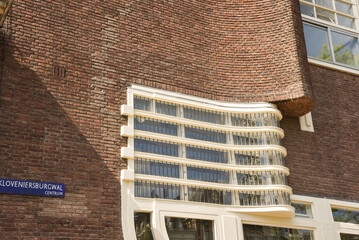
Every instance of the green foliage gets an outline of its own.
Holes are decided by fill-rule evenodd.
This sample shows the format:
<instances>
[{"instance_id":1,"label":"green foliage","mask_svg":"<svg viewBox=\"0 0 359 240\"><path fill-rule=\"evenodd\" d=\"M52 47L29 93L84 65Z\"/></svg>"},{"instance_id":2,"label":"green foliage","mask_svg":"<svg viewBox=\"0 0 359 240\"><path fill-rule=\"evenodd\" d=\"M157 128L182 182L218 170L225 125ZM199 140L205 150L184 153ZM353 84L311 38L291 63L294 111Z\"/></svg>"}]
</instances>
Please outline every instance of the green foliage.
<instances>
[{"instance_id":1,"label":"green foliage","mask_svg":"<svg viewBox=\"0 0 359 240\"><path fill-rule=\"evenodd\" d=\"M354 54L349 50L345 52L343 51L344 49L344 44L342 44L334 46L334 52L335 60L336 62L356 67L359 67L359 54ZM322 45L322 49L320 55L317 56L317 58L329 61L331 60L331 56L328 44L326 43Z\"/></svg>"}]
</instances>

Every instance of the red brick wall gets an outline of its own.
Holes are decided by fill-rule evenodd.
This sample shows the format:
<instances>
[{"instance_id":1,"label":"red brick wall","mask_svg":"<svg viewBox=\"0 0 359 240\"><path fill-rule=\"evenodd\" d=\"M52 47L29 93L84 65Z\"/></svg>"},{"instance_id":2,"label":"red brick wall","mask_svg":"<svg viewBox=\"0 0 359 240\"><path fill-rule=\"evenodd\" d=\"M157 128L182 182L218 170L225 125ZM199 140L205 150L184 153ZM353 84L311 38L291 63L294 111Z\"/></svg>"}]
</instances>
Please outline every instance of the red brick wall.
<instances>
[{"instance_id":1,"label":"red brick wall","mask_svg":"<svg viewBox=\"0 0 359 240\"><path fill-rule=\"evenodd\" d=\"M339 199L358 201L359 197L359 183L358 179L359 173L359 159L358 155L359 143L359 126L358 122L359 116L358 110L359 88L359 77L333 70L311 65L310 67L312 86L316 106L312 112L315 133L300 131L299 121L298 118L284 118L281 122L281 126L284 130L286 135L283 142L288 151L288 155L286 158L286 165L290 170L289 184L293 189L295 194L318 196Z\"/></svg>"},{"instance_id":2,"label":"red brick wall","mask_svg":"<svg viewBox=\"0 0 359 240\"><path fill-rule=\"evenodd\" d=\"M49 0L35 1L14 0L13 8L1 32L0 97L0 172L2 178L66 183L66 199L30 196L0 195L0 219L5 219L0 226L1 239L61 239L121 239L120 202L120 169L126 167L126 162L119 157L120 147L126 145L126 140L120 137L120 127L127 122L120 115L120 105L125 103L127 86L134 83L225 101L279 101L302 97L306 110L312 108L303 53L297 50L303 46L298 2L289 0L278 2L270 0L229 2L225 1L162 0L80 1L53 1Z\"/></svg>"}]
</instances>

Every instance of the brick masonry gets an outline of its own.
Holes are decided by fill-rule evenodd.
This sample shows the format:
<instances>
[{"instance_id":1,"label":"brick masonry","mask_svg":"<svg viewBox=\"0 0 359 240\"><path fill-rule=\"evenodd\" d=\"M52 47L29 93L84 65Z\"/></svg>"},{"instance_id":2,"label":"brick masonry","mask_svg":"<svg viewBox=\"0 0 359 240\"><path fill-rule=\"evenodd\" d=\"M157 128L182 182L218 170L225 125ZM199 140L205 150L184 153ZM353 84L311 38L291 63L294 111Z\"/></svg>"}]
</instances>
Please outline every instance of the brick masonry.
<instances>
[{"instance_id":1,"label":"brick masonry","mask_svg":"<svg viewBox=\"0 0 359 240\"><path fill-rule=\"evenodd\" d=\"M14 2L13 8L1 32L0 95L0 172L2 178L66 183L66 199L29 196L0 195L0 239L122 239L120 215L120 170L126 167L126 161L119 157L120 147L126 145L126 139L120 137L120 127L126 123L126 119L120 116L120 105L126 103L126 88L133 83L224 101L244 102L249 101L262 101L279 102L282 110L290 115L299 115L310 110L313 106L308 67L306 63L302 30L298 2L289 0L278 2L270 0L222 1L171 0L69 1L29 1L19 0ZM285 143L289 150L288 165L293 168L290 181L296 192L337 196L335 191L329 193L315 185L319 175L311 169L304 169L311 173L304 182L297 180L298 173L313 160L303 163L301 146L306 146L307 134L297 131L297 118L287 118L282 123L287 132ZM332 91L338 91L337 86L321 82L319 77L323 74L330 79L340 73L312 68L314 81L320 104L329 105L333 112L343 111L349 103L343 102L338 105L320 102L321 84L325 88L333 87ZM320 138L316 140L323 155L333 147ZM330 133L337 137L331 125L323 125L322 135L329 139ZM343 151L349 159L353 144L348 142ZM355 193L353 188L349 196L342 198L355 199ZM343 74L348 83L354 77ZM349 94L345 96L343 83L341 96L349 98ZM349 160L347 169L354 169ZM321 130L315 121L315 129ZM334 83L341 84L339 77ZM322 119L326 120L324 108ZM350 174L343 173L348 180ZM330 99L329 91L324 93Z\"/></svg>"},{"instance_id":2,"label":"brick masonry","mask_svg":"<svg viewBox=\"0 0 359 240\"><path fill-rule=\"evenodd\" d=\"M349 74L312 65L310 67L312 86L316 106L312 112L315 133L300 131L298 118L286 117L281 121L281 126L286 133L283 143L289 152L286 158L286 166L290 168L289 184L293 189L295 194L318 196L323 196L329 198L357 201L359 200L359 183L358 179L359 173L359 160L358 156L359 142L359 127L358 123L359 113L358 108L359 90L359 77Z\"/></svg>"}]
</instances>

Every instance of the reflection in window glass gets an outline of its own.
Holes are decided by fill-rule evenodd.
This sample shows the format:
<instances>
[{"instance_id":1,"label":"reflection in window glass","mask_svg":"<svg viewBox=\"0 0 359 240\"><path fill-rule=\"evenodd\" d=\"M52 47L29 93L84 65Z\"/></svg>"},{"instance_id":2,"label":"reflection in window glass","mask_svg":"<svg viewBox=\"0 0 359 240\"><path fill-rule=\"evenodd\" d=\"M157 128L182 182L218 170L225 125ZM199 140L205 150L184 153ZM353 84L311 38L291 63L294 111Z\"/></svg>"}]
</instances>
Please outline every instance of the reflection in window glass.
<instances>
[{"instance_id":1,"label":"reflection in window glass","mask_svg":"<svg viewBox=\"0 0 359 240\"><path fill-rule=\"evenodd\" d=\"M329 43L328 39L327 30L322 28L315 27L311 25L303 24L307 51L308 56L309 56L329 61L331 60L330 53Z\"/></svg>"},{"instance_id":2,"label":"reflection in window glass","mask_svg":"<svg viewBox=\"0 0 359 240\"><path fill-rule=\"evenodd\" d=\"M223 183L229 183L229 171L224 171L208 169L204 168L192 167L188 166L187 169L187 178L193 180L210 182Z\"/></svg>"},{"instance_id":3,"label":"reflection in window glass","mask_svg":"<svg viewBox=\"0 0 359 240\"><path fill-rule=\"evenodd\" d=\"M331 23L335 23L335 20L334 13L330 12L317 8L316 7L317 18Z\"/></svg>"},{"instance_id":4,"label":"reflection in window glass","mask_svg":"<svg viewBox=\"0 0 359 240\"><path fill-rule=\"evenodd\" d=\"M152 198L168 199L175 200L179 200L180 198L180 186L178 185L169 184L165 183L160 183L141 181L135 181L135 197Z\"/></svg>"},{"instance_id":5,"label":"reflection in window glass","mask_svg":"<svg viewBox=\"0 0 359 240\"><path fill-rule=\"evenodd\" d=\"M356 67L359 67L358 61L359 59L358 43L358 39L354 37L349 36L333 31L332 30L331 34L334 50L335 58L336 62L342 63L348 65Z\"/></svg>"},{"instance_id":6,"label":"reflection in window glass","mask_svg":"<svg viewBox=\"0 0 359 240\"><path fill-rule=\"evenodd\" d=\"M178 145L169 143L162 142L150 140L135 138L134 144L135 146L135 151L145 152L150 153L165 155L178 157Z\"/></svg>"},{"instance_id":7,"label":"reflection in window glass","mask_svg":"<svg viewBox=\"0 0 359 240\"><path fill-rule=\"evenodd\" d=\"M151 101L149 99L145 99L140 97L136 97L135 95L134 100L134 108L137 109L141 110L150 111L150 109Z\"/></svg>"},{"instance_id":8,"label":"reflection in window glass","mask_svg":"<svg viewBox=\"0 0 359 240\"><path fill-rule=\"evenodd\" d=\"M201 160L212 162L223 163L228 163L228 156L227 152L217 150L213 150L209 149L201 148L186 146L186 158L190 159Z\"/></svg>"},{"instance_id":9,"label":"reflection in window glass","mask_svg":"<svg viewBox=\"0 0 359 240\"><path fill-rule=\"evenodd\" d=\"M355 20L351 18L345 17L341 15L337 15L338 20L338 24L342 26L354 29L355 27Z\"/></svg>"},{"instance_id":10,"label":"reflection in window glass","mask_svg":"<svg viewBox=\"0 0 359 240\"><path fill-rule=\"evenodd\" d=\"M158 161L151 161L143 159L140 159L136 158L135 161L135 173L151 175L154 175L166 177L179 178L179 165L176 164L166 163Z\"/></svg>"},{"instance_id":11,"label":"reflection in window glass","mask_svg":"<svg viewBox=\"0 0 359 240\"><path fill-rule=\"evenodd\" d=\"M244 224L243 227L244 235L244 239L247 240L270 240L274 239L287 240L313 240L313 231L296 229L292 229L275 227L262 226L250 225Z\"/></svg>"},{"instance_id":12,"label":"reflection in window glass","mask_svg":"<svg viewBox=\"0 0 359 240\"><path fill-rule=\"evenodd\" d=\"M348 234L340 233L341 240L359 240L359 235Z\"/></svg>"},{"instance_id":13,"label":"reflection in window glass","mask_svg":"<svg viewBox=\"0 0 359 240\"><path fill-rule=\"evenodd\" d=\"M222 132L211 131L197 128L189 127L185 127L185 137L188 138L194 139L219 143L226 143L226 133Z\"/></svg>"},{"instance_id":14,"label":"reflection in window glass","mask_svg":"<svg viewBox=\"0 0 359 240\"><path fill-rule=\"evenodd\" d=\"M156 113L164 114L167 115L176 116L177 110L177 106L175 105L162 102L156 101L156 105L155 103L156 109Z\"/></svg>"},{"instance_id":15,"label":"reflection in window glass","mask_svg":"<svg viewBox=\"0 0 359 240\"><path fill-rule=\"evenodd\" d=\"M136 212L134 213L135 229L137 240L153 240L153 235L152 237L150 218L150 213L142 213Z\"/></svg>"},{"instance_id":16,"label":"reflection in window glass","mask_svg":"<svg viewBox=\"0 0 359 240\"><path fill-rule=\"evenodd\" d=\"M307 204L292 203L292 205L295 209L295 215L296 217L313 218L312 214L311 205Z\"/></svg>"},{"instance_id":17,"label":"reflection in window glass","mask_svg":"<svg viewBox=\"0 0 359 240\"><path fill-rule=\"evenodd\" d=\"M339 1L335 1L336 10L350 15L353 15L353 10L351 9L353 9L352 5L344 3Z\"/></svg>"},{"instance_id":18,"label":"reflection in window glass","mask_svg":"<svg viewBox=\"0 0 359 240\"><path fill-rule=\"evenodd\" d=\"M232 204L232 193L231 191L219 190L202 188L192 187L188 187L188 199L189 201L200 202L217 204L230 205Z\"/></svg>"},{"instance_id":19,"label":"reflection in window glass","mask_svg":"<svg viewBox=\"0 0 359 240\"><path fill-rule=\"evenodd\" d=\"M192 119L194 120L212 123L219 124L224 124L225 122L225 115L222 113L217 112L209 111L193 108L187 107L185 107L183 108L184 112L184 118Z\"/></svg>"},{"instance_id":20,"label":"reflection in window glass","mask_svg":"<svg viewBox=\"0 0 359 240\"><path fill-rule=\"evenodd\" d=\"M306 5L307 4L303 4L301 3L300 5L301 13L311 17L314 17L314 7Z\"/></svg>"},{"instance_id":21,"label":"reflection in window glass","mask_svg":"<svg viewBox=\"0 0 359 240\"><path fill-rule=\"evenodd\" d=\"M177 130L178 126L175 124L170 124L165 122L148 119L141 117L137 117L137 115L134 119L134 128L137 130L147 131L152 132L169 135L176 136L177 136Z\"/></svg>"},{"instance_id":22,"label":"reflection in window glass","mask_svg":"<svg viewBox=\"0 0 359 240\"><path fill-rule=\"evenodd\" d=\"M350 223L359 224L359 211L348 210L342 209L332 208L332 212L334 221L341 222Z\"/></svg>"},{"instance_id":23,"label":"reflection in window glass","mask_svg":"<svg viewBox=\"0 0 359 240\"><path fill-rule=\"evenodd\" d=\"M315 3L321 6L326 7L332 9L333 9L333 7L332 0L315 0Z\"/></svg>"},{"instance_id":24,"label":"reflection in window glass","mask_svg":"<svg viewBox=\"0 0 359 240\"><path fill-rule=\"evenodd\" d=\"M184 218L176 218L166 217L165 220L166 227L169 239L172 240L214 240L213 233L213 222L209 220L204 220Z\"/></svg>"}]
</instances>

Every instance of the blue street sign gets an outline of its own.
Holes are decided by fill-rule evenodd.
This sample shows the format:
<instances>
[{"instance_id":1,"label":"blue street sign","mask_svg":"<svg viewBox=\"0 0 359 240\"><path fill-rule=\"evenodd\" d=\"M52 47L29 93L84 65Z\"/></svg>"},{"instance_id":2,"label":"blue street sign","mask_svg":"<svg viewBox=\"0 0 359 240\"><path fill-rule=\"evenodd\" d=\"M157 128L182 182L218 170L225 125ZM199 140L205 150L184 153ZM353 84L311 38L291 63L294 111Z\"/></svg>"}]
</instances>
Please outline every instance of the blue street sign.
<instances>
[{"instance_id":1,"label":"blue street sign","mask_svg":"<svg viewBox=\"0 0 359 240\"><path fill-rule=\"evenodd\" d=\"M32 195L52 197L64 197L65 195L65 184L57 183L40 182L28 181L19 180L5 179L0 178L0 193L14 194L27 195Z\"/></svg>"}]
</instances>

